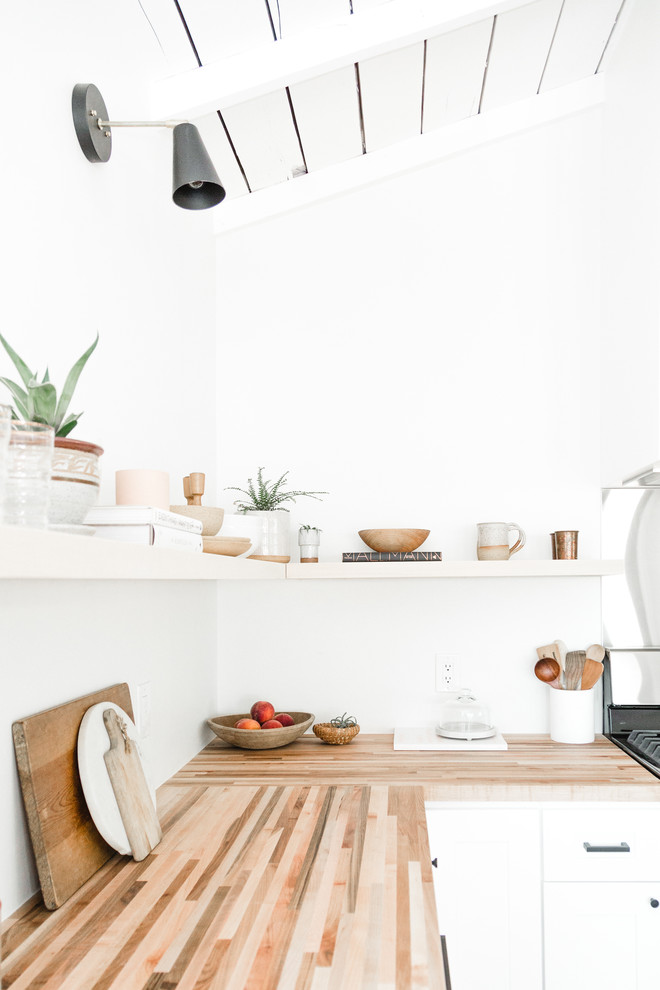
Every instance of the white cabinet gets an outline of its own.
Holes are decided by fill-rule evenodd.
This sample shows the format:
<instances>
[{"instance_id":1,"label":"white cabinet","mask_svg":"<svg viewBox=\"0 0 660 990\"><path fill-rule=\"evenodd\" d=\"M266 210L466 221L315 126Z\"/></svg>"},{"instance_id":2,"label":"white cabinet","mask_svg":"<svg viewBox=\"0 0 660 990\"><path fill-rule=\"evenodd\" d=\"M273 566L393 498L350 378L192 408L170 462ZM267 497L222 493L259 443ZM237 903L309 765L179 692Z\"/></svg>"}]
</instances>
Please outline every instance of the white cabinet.
<instances>
[{"instance_id":1,"label":"white cabinet","mask_svg":"<svg viewBox=\"0 0 660 990\"><path fill-rule=\"evenodd\" d=\"M548 882L544 884L545 990L656 990L660 984L660 883L587 883Z\"/></svg>"},{"instance_id":2,"label":"white cabinet","mask_svg":"<svg viewBox=\"0 0 660 990\"><path fill-rule=\"evenodd\" d=\"M660 806L651 804L601 803L453 804L432 801L426 806L431 856L435 860L434 881L440 932L445 936L452 990L623 990L656 990L660 985Z\"/></svg>"},{"instance_id":3,"label":"white cabinet","mask_svg":"<svg viewBox=\"0 0 660 990\"><path fill-rule=\"evenodd\" d=\"M466 805L459 809L435 809L427 804L427 816L431 857L438 864L433 873L440 932L445 936L452 990L542 990L542 908L540 812L533 809L491 809Z\"/></svg>"},{"instance_id":4,"label":"white cabinet","mask_svg":"<svg viewBox=\"0 0 660 990\"><path fill-rule=\"evenodd\" d=\"M545 881L626 882L660 880L660 808L632 807L623 803L615 807L608 805L602 807L549 809L543 811L543 852Z\"/></svg>"},{"instance_id":5,"label":"white cabinet","mask_svg":"<svg viewBox=\"0 0 660 990\"><path fill-rule=\"evenodd\" d=\"M615 806L543 810L545 990L657 990L660 980L660 809L622 805Z\"/></svg>"}]
</instances>

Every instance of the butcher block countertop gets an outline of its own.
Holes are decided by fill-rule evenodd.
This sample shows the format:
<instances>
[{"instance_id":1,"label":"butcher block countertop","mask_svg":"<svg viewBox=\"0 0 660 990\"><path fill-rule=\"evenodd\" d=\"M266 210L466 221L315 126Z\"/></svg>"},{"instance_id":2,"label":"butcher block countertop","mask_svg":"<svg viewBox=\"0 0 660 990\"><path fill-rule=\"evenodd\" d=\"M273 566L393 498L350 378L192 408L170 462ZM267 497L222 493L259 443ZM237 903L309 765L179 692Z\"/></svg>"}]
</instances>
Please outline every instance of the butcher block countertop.
<instances>
[{"instance_id":1,"label":"butcher block countertop","mask_svg":"<svg viewBox=\"0 0 660 990\"><path fill-rule=\"evenodd\" d=\"M541 736L510 737L506 753L393 752L391 735L360 735L348 746L326 746L310 734L287 747L263 752L232 749L215 740L158 791L163 840L151 856L139 863L116 855L56 912L47 912L36 898L5 922L3 941L2 987L17 990L368 990L446 990L443 945L438 931L423 801L551 800L660 801L660 782L602 737L585 747L556 744Z\"/></svg>"}]
</instances>

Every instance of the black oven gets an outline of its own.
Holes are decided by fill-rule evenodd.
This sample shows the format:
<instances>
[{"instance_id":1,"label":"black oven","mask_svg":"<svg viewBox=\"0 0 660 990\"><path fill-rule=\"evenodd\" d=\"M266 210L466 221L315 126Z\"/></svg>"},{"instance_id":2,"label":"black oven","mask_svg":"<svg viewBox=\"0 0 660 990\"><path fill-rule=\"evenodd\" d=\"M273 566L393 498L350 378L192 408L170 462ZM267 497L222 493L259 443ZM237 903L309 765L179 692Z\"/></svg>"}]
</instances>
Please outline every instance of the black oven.
<instances>
[{"instance_id":1,"label":"black oven","mask_svg":"<svg viewBox=\"0 0 660 990\"><path fill-rule=\"evenodd\" d=\"M609 739L653 774L660 778L660 650L653 649L633 650L613 650L608 650L603 663L603 732Z\"/></svg>"}]
</instances>

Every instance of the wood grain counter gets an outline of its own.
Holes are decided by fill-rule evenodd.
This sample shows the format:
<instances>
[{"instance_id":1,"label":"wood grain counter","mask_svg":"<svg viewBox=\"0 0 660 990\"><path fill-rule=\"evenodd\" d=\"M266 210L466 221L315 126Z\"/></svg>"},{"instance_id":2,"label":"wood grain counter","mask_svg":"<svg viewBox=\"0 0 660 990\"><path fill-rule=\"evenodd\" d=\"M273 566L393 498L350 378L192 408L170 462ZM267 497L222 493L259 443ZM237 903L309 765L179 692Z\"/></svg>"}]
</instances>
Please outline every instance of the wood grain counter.
<instances>
[{"instance_id":1,"label":"wood grain counter","mask_svg":"<svg viewBox=\"0 0 660 990\"><path fill-rule=\"evenodd\" d=\"M605 739L580 747L550 743L546 737L510 737L508 752L462 754L393 752L391 736L359 736L347 747L326 746L312 736L270 752L238 751L214 742L158 790L163 840L152 855L140 863L117 855L57 912L47 912L39 902L27 905L6 923L3 944L3 987L15 990L357 990L445 990L444 960L437 925L423 800L660 800L660 782Z\"/></svg>"},{"instance_id":2,"label":"wood grain counter","mask_svg":"<svg viewBox=\"0 0 660 990\"><path fill-rule=\"evenodd\" d=\"M393 751L391 735L372 735L360 734L347 746L328 746L309 734L290 746L268 751L240 751L215 740L172 778L172 784L207 783L241 784L250 783L305 783L312 779L320 783L410 785L422 785L426 800L535 800L570 800L647 801L660 800L660 781L604 737L598 736L593 744L573 745L552 742L547 735L507 735L507 751L459 752Z\"/></svg>"}]
</instances>

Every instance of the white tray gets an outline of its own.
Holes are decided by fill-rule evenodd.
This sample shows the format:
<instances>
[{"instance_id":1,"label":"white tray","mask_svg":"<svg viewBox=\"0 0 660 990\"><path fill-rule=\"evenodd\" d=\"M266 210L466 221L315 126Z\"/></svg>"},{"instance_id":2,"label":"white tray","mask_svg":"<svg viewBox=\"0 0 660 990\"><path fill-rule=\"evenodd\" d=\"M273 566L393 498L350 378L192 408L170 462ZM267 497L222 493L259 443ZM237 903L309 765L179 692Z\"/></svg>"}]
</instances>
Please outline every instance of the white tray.
<instances>
[{"instance_id":1,"label":"white tray","mask_svg":"<svg viewBox=\"0 0 660 990\"><path fill-rule=\"evenodd\" d=\"M436 735L434 727L425 727L421 728L395 728L393 750L466 751L508 750L508 745L502 735L498 732L492 737L482 739L464 740L444 738Z\"/></svg>"}]
</instances>

